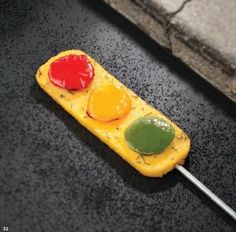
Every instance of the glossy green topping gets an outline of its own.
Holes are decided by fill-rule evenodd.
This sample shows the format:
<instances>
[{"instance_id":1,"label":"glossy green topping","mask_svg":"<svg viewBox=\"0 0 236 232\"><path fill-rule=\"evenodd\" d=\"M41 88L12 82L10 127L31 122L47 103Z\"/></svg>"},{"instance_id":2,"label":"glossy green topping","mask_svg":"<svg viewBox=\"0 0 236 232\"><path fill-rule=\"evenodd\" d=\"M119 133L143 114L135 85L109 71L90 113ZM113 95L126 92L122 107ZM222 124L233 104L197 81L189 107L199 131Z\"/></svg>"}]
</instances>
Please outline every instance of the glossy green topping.
<instances>
[{"instance_id":1,"label":"glossy green topping","mask_svg":"<svg viewBox=\"0 0 236 232\"><path fill-rule=\"evenodd\" d=\"M145 116L136 120L126 129L125 134L125 138L130 148L137 152L141 154L153 154L162 152L171 143L175 136L175 132L173 127L166 121L155 116Z\"/></svg>"}]
</instances>

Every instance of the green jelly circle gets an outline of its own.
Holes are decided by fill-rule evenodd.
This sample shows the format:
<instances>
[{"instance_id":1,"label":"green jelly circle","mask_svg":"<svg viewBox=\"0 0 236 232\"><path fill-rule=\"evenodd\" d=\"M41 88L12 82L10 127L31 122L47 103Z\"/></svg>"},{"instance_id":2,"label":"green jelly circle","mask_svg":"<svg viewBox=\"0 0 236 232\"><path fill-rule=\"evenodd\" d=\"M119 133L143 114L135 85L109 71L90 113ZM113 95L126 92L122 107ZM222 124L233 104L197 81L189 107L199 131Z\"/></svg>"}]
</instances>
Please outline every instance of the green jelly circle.
<instances>
[{"instance_id":1,"label":"green jelly circle","mask_svg":"<svg viewBox=\"0 0 236 232\"><path fill-rule=\"evenodd\" d=\"M130 148L137 152L141 154L153 154L162 152L171 143L175 136L175 132L173 127L166 121L155 116L146 116L139 118L132 123L125 131L125 138Z\"/></svg>"}]
</instances>

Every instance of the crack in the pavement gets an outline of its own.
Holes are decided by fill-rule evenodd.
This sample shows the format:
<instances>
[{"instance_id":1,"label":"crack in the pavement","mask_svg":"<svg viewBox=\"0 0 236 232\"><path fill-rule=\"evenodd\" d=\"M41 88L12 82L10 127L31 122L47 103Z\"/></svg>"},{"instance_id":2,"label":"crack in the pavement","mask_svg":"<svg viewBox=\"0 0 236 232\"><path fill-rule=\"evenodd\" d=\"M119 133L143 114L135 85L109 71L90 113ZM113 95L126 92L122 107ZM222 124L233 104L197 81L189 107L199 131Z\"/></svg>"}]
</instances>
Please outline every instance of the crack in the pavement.
<instances>
[{"instance_id":1,"label":"crack in the pavement","mask_svg":"<svg viewBox=\"0 0 236 232\"><path fill-rule=\"evenodd\" d=\"M166 30L167 36L169 43L171 53L173 54L173 49L172 42L170 36L171 21L173 17L174 17L183 10L186 4L192 1L193 0L185 0L180 7L180 8L175 11L168 14L168 21L166 25Z\"/></svg>"},{"instance_id":2,"label":"crack in the pavement","mask_svg":"<svg viewBox=\"0 0 236 232\"><path fill-rule=\"evenodd\" d=\"M142 8L142 10L150 16L155 20L156 20L163 25L164 30L165 29L167 37L168 45L168 47L170 50L172 54L172 46L170 37L171 19L176 15L182 11L187 3L191 2L193 0L185 0L177 10L173 12L169 13L166 13L162 14L167 16L163 16L163 19L162 19L156 15L155 15L153 11L146 7L145 0L129 0L132 2Z\"/></svg>"},{"instance_id":3,"label":"crack in the pavement","mask_svg":"<svg viewBox=\"0 0 236 232\"><path fill-rule=\"evenodd\" d=\"M175 11L170 13L169 16L170 14L170 18L174 17L174 16L183 10L186 4L192 1L193 0L185 0L180 7L180 8Z\"/></svg>"}]
</instances>

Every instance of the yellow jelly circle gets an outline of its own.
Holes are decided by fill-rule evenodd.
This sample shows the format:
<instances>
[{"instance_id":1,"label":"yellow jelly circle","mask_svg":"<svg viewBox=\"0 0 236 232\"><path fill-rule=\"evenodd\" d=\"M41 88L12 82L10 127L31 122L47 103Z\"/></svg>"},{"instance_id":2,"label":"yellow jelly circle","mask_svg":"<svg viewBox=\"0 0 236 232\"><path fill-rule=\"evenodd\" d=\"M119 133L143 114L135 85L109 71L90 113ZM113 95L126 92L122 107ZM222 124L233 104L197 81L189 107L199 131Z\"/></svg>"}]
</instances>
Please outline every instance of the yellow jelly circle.
<instances>
[{"instance_id":1,"label":"yellow jelly circle","mask_svg":"<svg viewBox=\"0 0 236 232\"><path fill-rule=\"evenodd\" d=\"M87 110L88 115L93 118L100 121L107 121L105 122L116 120L121 118L128 114L131 108L131 100L129 96L123 87L117 87L113 85L106 85L108 86L103 86L95 88L90 94L88 99Z\"/></svg>"}]
</instances>

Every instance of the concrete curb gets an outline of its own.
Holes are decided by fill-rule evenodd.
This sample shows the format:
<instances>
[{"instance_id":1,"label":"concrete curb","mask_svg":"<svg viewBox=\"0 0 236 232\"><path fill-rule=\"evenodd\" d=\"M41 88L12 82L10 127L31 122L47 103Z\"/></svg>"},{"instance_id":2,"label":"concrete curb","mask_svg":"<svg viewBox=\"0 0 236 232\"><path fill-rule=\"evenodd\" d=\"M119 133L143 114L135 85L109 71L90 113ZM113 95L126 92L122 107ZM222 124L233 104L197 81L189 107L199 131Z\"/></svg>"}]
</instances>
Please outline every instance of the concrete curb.
<instances>
[{"instance_id":1,"label":"concrete curb","mask_svg":"<svg viewBox=\"0 0 236 232\"><path fill-rule=\"evenodd\" d=\"M233 0L226 1L216 0L211 1L205 0L177 0L173 1L169 0L128 0L124 1L118 0L102 0L105 2L132 22L162 46L170 50L172 54L179 58L185 63L228 97L236 103L236 9L236 2Z\"/></svg>"}]
</instances>

